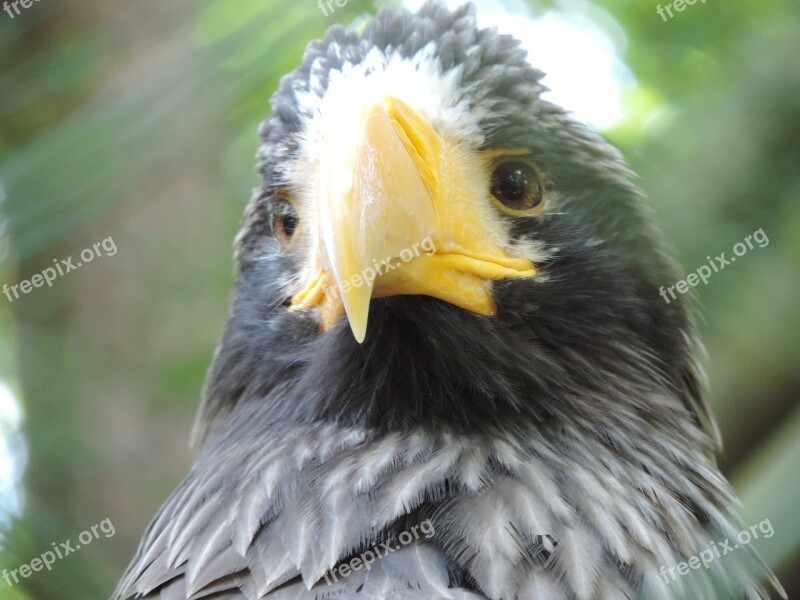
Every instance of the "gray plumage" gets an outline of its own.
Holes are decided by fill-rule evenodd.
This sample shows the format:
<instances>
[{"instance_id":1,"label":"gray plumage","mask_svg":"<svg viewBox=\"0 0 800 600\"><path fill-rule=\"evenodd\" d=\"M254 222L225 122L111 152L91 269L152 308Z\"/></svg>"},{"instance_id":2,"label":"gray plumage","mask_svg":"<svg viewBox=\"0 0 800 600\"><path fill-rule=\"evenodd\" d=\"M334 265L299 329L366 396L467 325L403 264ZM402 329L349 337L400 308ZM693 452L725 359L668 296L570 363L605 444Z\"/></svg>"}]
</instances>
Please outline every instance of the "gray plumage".
<instances>
[{"instance_id":1,"label":"gray plumage","mask_svg":"<svg viewBox=\"0 0 800 600\"><path fill-rule=\"evenodd\" d=\"M273 100L273 115L261 129L260 168L264 181L249 206L238 242L239 278L226 330L208 377L198 430L202 443L193 468L152 522L113 598L214 599L529 599L533 600L769 598L758 578L769 574L748 546L668 584L659 572L742 530L735 496L714 462L718 434L702 395L693 320L682 299L666 305L657 287L677 279L662 242L644 214L641 196L617 151L541 97L540 77L514 39L477 28L471 6L452 12L430 2L416 16L404 10L383 10L360 35L337 27L308 47L301 67L284 79ZM302 98L324 95L332 73L363 60L376 49L385 56L411 57L431 46L443 73L457 73L459 96L480 119L481 148L531 148L558 195L557 212L506 223L514 241L533 241L542 247L541 277L495 283L498 316L481 317L427 296L390 297L372 301L367 339L357 345L345 322L320 335L313 315L287 310L287 291L302 261L302 248L281 250L268 227L271 195L288 180L288 160L304 160L302 138L314 112ZM325 582L329 571L381 543L401 548L336 583ZM436 533L401 545L399 536L429 518Z\"/></svg>"}]
</instances>

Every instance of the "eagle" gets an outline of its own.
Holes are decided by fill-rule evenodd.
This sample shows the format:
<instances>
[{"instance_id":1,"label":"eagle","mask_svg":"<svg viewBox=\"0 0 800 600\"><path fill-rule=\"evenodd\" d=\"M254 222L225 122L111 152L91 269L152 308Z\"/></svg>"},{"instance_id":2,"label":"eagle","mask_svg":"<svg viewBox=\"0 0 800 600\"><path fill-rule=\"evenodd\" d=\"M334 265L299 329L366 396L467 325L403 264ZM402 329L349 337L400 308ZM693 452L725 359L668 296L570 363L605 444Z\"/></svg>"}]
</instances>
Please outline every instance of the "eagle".
<instances>
[{"instance_id":1,"label":"eagle","mask_svg":"<svg viewBox=\"0 0 800 600\"><path fill-rule=\"evenodd\" d=\"M744 525L737 513L738 499L714 461L720 437L707 403L693 309L682 296L665 303L659 287L679 278L670 250L648 215L645 200L620 152L560 107L544 99L543 73L532 66L518 39L478 26L473 5L453 9L429 1L417 12L385 8L358 33L337 25L307 47L301 66L283 78L271 101L271 115L259 129L258 169L262 178L248 205L236 244L237 278L225 329L206 380L195 433L198 449L192 468L151 523L113 597L194 600L450 599L469 600L764 599L784 591L749 545L732 547Z\"/></svg>"}]
</instances>

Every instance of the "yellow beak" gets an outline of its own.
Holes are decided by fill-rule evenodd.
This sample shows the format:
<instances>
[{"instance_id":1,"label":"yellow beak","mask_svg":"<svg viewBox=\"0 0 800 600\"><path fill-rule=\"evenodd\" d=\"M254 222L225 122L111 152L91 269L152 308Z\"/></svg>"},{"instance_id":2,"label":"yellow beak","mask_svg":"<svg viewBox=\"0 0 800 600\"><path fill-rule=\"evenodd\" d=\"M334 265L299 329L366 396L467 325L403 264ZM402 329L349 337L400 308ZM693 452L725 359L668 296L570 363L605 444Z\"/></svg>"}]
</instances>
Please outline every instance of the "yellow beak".
<instances>
[{"instance_id":1,"label":"yellow beak","mask_svg":"<svg viewBox=\"0 0 800 600\"><path fill-rule=\"evenodd\" d=\"M513 257L491 240L497 233L489 230L488 176L485 161L453 144L446 143L426 120L397 99L389 98L365 111L353 153L326 150L321 165L316 207L318 266L303 289L291 299L295 309L321 308L322 330L330 329L344 313L359 344L365 338L371 298L398 295L430 295L477 314L492 315L497 311L489 289L491 280L532 276L537 270L528 259Z\"/></svg>"}]
</instances>

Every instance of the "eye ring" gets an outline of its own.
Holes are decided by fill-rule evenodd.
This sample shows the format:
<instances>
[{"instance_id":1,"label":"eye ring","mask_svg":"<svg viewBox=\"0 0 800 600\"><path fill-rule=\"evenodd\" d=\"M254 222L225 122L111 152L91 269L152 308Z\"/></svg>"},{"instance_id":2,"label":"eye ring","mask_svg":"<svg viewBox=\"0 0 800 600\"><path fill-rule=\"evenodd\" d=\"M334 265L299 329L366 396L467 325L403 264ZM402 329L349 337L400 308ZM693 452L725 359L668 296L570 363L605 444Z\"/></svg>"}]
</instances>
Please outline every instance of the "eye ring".
<instances>
[{"instance_id":1,"label":"eye ring","mask_svg":"<svg viewBox=\"0 0 800 600\"><path fill-rule=\"evenodd\" d=\"M533 162L521 156L508 156L494 163L491 177L490 190L493 198L500 209L509 214L521 216L538 213L543 209L545 198L545 188L542 176L539 170Z\"/></svg>"},{"instance_id":2,"label":"eye ring","mask_svg":"<svg viewBox=\"0 0 800 600\"><path fill-rule=\"evenodd\" d=\"M270 205L270 228L273 235L283 247L287 247L291 242L294 237L299 226L299 218L296 210L291 201L288 191L284 190L277 190L272 197Z\"/></svg>"}]
</instances>

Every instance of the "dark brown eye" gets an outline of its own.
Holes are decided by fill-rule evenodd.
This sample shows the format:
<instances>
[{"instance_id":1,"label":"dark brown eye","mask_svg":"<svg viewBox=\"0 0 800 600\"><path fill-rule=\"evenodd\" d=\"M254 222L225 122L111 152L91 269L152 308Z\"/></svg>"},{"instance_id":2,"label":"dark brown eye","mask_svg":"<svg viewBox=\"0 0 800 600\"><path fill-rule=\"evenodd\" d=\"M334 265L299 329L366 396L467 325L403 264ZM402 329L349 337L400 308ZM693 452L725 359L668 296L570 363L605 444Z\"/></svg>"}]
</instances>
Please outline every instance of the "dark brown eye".
<instances>
[{"instance_id":1,"label":"dark brown eye","mask_svg":"<svg viewBox=\"0 0 800 600\"><path fill-rule=\"evenodd\" d=\"M507 208L516 211L526 211L536 208L543 202L544 192L539 174L532 165L525 161L519 160L508 160L496 166L492 175L491 186L491 194Z\"/></svg>"},{"instance_id":2,"label":"dark brown eye","mask_svg":"<svg viewBox=\"0 0 800 600\"><path fill-rule=\"evenodd\" d=\"M294 207L289 199L287 194L280 192L275 194L270 211L270 223L271 229L274 235L283 246L290 242L294 235L298 226L299 220Z\"/></svg>"}]
</instances>

